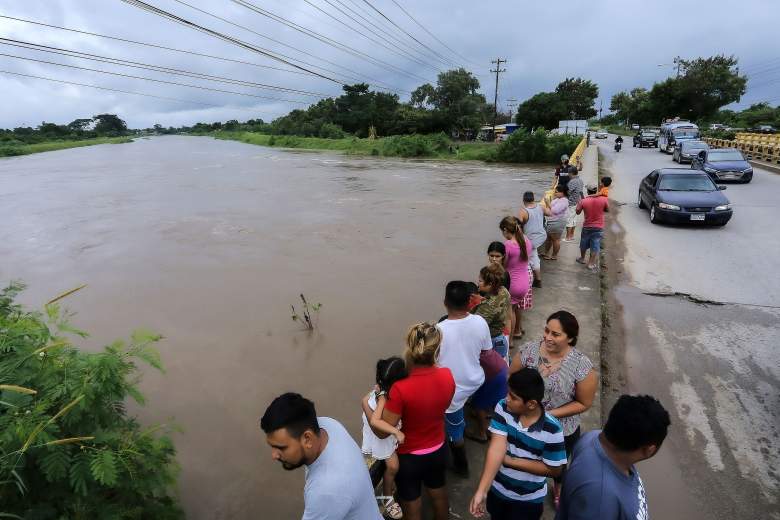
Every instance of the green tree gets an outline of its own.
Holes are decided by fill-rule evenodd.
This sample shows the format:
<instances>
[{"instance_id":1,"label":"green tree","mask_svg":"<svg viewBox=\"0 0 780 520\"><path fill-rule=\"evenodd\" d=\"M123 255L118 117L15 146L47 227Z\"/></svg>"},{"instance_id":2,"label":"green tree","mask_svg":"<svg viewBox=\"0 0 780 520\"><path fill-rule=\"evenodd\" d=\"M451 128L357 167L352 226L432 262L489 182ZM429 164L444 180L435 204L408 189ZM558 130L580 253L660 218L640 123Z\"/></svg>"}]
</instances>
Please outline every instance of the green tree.
<instances>
[{"instance_id":1,"label":"green tree","mask_svg":"<svg viewBox=\"0 0 780 520\"><path fill-rule=\"evenodd\" d=\"M612 96L610 106L610 110L614 111L618 120L624 121L626 124L633 123L648 124L657 123L660 119L650 102L649 92L643 88L635 88L628 92L620 92Z\"/></svg>"},{"instance_id":2,"label":"green tree","mask_svg":"<svg viewBox=\"0 0 780 520\"><path fill-rule=\"evenodd\" d=\"M69 123L67 126L70 131L74 133L82 133L87 130L87 127L92 124L93 120L89 118L79 118Z\"/></svg>"},{"instance_id":3,"label":"green tree","mask_svg":"<svg viewBox=\"0 0 780 520\"><path fill-rule=\"evenodd\" d=\"M146 401L137 386L140 377L137 362L143 362L162 371L160 357L152 346L161 336L137 330L128 343L118 340L97 353L82 352L71 343L70 336L81 337L87 335L71 326L56 300L46 305L44 314L29 311L14 302L23 285L13 284L0 292L0 517L48 520L71 519L124 520L152 518L166 520L183 518L183 514L171 492L176 476L175 452L172 442L159 427L143 428L126 410L125 402L129 396L141 405Z\"/></svg>"},{"instance_id":4,"label":"green tree","mask_svg":"<svg viewBox=\"0 0 780 520\"><path fill-rule=\"evenodd\" d=\"M125 135L127 132L127 126L125 122L117 116L113 114L101 114L93 116L95 123L94 131L99 135L104 136L116 136Z\"/></svg>"},{"instance_id":5,"label":"green tree","mask_svg":"<svg viewBox=\"0 0 780 520\"><path fill-rule=\"evenodd\" d=\"M567 78L558 84L555 90L555 93L562 103L568 118L579 119L588 119L595 116L597 113L593 107L595 99L598 97L599 90L597 85L591 81L580 78Z\"/></svg>"}]
</instances>

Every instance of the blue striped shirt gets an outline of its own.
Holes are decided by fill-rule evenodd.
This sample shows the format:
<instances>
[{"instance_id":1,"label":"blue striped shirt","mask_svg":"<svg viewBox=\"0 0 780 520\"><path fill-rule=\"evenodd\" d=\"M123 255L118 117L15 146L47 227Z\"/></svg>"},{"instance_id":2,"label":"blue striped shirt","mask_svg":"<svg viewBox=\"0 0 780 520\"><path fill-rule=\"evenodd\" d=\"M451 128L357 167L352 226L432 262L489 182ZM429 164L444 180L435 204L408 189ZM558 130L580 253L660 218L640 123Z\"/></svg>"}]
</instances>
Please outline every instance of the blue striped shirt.
<instances>
[{"instance_id":1,"label":"blue striped shirt","mask_svg":"<svg viewBox=\"0 0 780 520\"><path fill-rule=\"evenodd\" d=\"M558 420L545 412L537 422L526 428L507 410L506 399L502 399L496 406L489 430L494 434L507 437L507 455L517 458L541 461L548 466L555 467L565 465L567 460L562 426ZM492 491L508 501L542 502L547 493L546 477L510 468L502 464L492 484Z\"/></svg>"}]
</instances>

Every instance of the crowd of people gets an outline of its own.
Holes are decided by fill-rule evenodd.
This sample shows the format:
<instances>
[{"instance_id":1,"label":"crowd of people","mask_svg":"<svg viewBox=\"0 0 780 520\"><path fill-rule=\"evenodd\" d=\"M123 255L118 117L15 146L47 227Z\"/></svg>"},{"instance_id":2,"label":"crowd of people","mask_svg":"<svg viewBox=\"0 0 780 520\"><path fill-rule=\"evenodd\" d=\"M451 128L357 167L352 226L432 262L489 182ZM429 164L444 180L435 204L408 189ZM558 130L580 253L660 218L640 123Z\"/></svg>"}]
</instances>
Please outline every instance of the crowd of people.
<instances>
[{"instance_id":1,"label":"crowd of people","mask_svg":"<svg viewBox=\"0 0 780 520\"><path fill-rule=\"evenodd\" d=\"M547 316L543 330L534 332L531 340L524 340L523 314L533 307L533 290L542 287L541 260L557 261L562 241L572 241L579 214L584 213L578 262L597 272L610 180L602 177L601 186L585 185L579 177L581 163L570 165L564 155L557 171L554 197L538 202L532 192L525 193L517 216L503 217L498 226L504 240L489 243L486 264L479 272L476 283L456 280L446 284L444 295L446 314L436 323L423 321L408 328L403 354L377 361L374 387L362 398L363 439L360 448L336 419L317 416L313 403L297 393L286 393L273 400L260 421L274 458L288 471L306 465L304 520L377 520L383 518L417 520L422 518L422 492L427 492L435 520L449 519L450 511L446 482L448 470L463 478L470 475L465 439L487 446L481 475L468 507L472 516L517 520L541 518L550 478L552 482L552 502L558 520L648 518L644 487L634 465L656 454L670 426L669 415L654 397L624 395L613 405L603 429L582 433L581 416L593 405L599 378L589 357L577 348L580 326L575 315L562 309ZM362 455L385 462L381 494L377 496Z\"/></svg>"}]
</instances>

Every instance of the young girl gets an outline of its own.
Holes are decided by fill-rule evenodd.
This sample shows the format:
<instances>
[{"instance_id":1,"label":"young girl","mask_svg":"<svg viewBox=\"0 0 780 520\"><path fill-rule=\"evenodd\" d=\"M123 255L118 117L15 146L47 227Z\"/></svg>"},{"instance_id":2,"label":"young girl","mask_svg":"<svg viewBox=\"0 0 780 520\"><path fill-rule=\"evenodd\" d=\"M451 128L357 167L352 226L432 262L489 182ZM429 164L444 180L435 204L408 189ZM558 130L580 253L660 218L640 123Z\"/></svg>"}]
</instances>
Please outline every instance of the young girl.
<instances>
[{"instance_id":1,"label":"young girl","mask_svg":"<svg viewBox=\"0 0 780 520\"><path fill-rule=\"evenodd\" d=\"M377 460L385 460L385 472L383 478L383 498L386 502L384 513L389 519L398 520L402 518L402 512L399 505L393 498L395 478L399 468L399 460L395 451L398 444L404 444L404 435L400 430L401 424L396 429L380 419L372 419L374 412L380 404L383 408L389 390L395 382L406 377L407 373L404 361L399 357L393 357L386 359L381 359L377 362L376 371L376 384L373 390L362 399L363 419L363 429L362 452L367 455L371 455ZM372 431L372 426L377 430L387 433L388 437L381 439Z\"/></svg>"},{"instance_id":2,"label":"young girl","mask_svg":"<svg viewBox=\"0 0 780 520\"><path fill-rule=\"evenodd\" d=\"M487 252L488 260L489 264L496 264L503 267L506 254L506 249L503 242L494 241L490 243ZM510 303L507 310L503 332L504 336L504 342L507 347L507 351L504 356L509 364L509 356L510 334L514 317L512 308ZM502 282L503 287L509 290L511 285L511 278L508 271L504 270L504 274Z\"/></svg>"},{"instance_id":3,"label":"young girl","mask_svg":"<svg viewBox=\"0 0 780 520\"><path fill-rule=\"evenodd\" d=\"M512 216L508 216L501 220L499 227L505 239L506 255L504 261L504 267L510 273L511 283L509 289L513 311L512 339L520 339L524 333L522 326L522 310L530 309L532 305L532 299L528 297L531 286L529 278L529 262L532 245L529 239L525 237L518 219Z\"/></svg>"}]
</instances>

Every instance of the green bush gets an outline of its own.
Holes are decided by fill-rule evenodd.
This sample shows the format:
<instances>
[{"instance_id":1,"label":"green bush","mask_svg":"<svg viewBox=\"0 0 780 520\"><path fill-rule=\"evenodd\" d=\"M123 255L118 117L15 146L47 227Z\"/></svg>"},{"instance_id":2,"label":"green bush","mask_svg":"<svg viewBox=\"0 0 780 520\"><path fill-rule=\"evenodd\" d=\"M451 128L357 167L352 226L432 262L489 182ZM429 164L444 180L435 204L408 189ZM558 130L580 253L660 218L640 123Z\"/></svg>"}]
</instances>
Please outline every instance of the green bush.
<instances>
[{"instance_id":1,"label":"green bush","mask_svg":"<svg viewBox=\"0 0 780 520\"><path fill-rule=\"evenodd\" d=\"M142 405L145 399L138 389L139 360L162 371L159 354L151 347L161 336L148 332L136 331L129 342L117 341L96 353L82 352L71 343L66 334L81 337L87 335L69 325L67 313L61 312L56 299L45 306L46 314L27 311L13 301L24 286L15 282L0 292L0 517L48 520L71 519L181 519L183 514L171 492L176 479L175 448L161 427L142 428L135 418L127 414L125 403L129 396Z\"/></svg>"},{"instance_id":2,"label":"green bush","mask_svg":"<svg viewBox=\"0 0 780 520\"><path fill-rule=\"evenodd\" d=\"M323 138L332 139L341 139L346 137L347 135L340 126L335 124L329 123L324 123L320 128L319 137Z\"/></svg>"},{"instance_id":3,"label":"green bush","mask_svg":"<svg viewBox=\"0 0 780 520\"><path fill-rule=\"evenodd\" d=\"M557 163L561 154L569 154L574 150L582 137L567 135L549 135L545 130L541 129L529 132L524 129L517 129L506 140L501 142L496 149L495 160L503 162L516 163Z\"/></svg>"},{"instance_id":4,"label":"green bush","mask_svg":"<svg viewBox=\"0 0 780 520\"><path fill-rule=\"evenodd\" d=\"M450 151L452 147L452 142L442 132L441 134L423 135L418 134L393 136L384 139L383 144L382 155L387 156L410 157L426 157Z\"/></svg>"}]
</instances>

